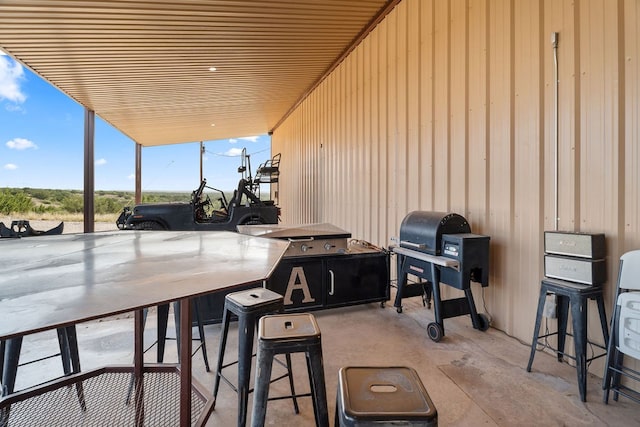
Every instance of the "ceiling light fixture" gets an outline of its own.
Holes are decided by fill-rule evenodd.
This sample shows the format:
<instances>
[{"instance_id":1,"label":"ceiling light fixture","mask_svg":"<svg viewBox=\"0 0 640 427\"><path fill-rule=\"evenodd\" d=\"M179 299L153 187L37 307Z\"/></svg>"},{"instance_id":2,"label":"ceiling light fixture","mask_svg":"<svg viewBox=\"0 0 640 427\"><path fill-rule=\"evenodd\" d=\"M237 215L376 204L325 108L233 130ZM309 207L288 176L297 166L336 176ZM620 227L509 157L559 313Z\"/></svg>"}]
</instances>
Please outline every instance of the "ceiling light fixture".
<instances>
[{"instance_id":1,"label":"ceiling light fixture","mask_svg":"<svg viewBox=\"0 0 640 427\"><path fill-rule=\"evenodd\" d=\"M209 67L209 71L213 72L217 70L217 68L215 67Z\"/></svg>"}]
</instances>

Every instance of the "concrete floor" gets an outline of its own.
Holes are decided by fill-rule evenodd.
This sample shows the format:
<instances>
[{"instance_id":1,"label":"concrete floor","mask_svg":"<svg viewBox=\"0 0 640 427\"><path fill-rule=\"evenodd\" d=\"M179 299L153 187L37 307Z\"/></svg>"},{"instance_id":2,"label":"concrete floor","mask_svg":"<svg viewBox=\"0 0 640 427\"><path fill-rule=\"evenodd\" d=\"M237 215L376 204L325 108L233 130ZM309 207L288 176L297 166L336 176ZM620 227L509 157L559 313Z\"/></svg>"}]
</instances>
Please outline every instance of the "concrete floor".
<instances>
[{"instance_id":1,"label":"concrete floor","mask_svg":"<svg viewBox=\"0 0 640 427\"><path fill-rule=\"evenodd\" d=\"M446 336L438 344L427 338L426 325L433 320L433 312L423 307L419 297L403 300L404 311L399 315L390 302L382 309L378 303L314 312L321 329L330 421L333 426L338 369L344 366L410 366L417 370L438 412L439 426L581 426L586 425L609 426L640 426L640 406L623 398L608 405L602 403L601 379L591 374L588 379L587 403L580 402L575 368L566 363L558 363L553 355L537 352L531 373L526 372L530 346L491 328L485 332L474 330L468 316L445 319ZM78 325L78 331L82 368L87 369L112 364L130 363L132 359L132 318L125 316ZM300 415L294 415L291 400L271 401L268 405L266 425L281 426L313 426L313 411L310 398L301 398ZM19 368L16 388L20 389L61 374L60 359L56 358ZM207 426L230 426L236 424L237 396L224 382L220 389L216 406ZM21 361L34 359L38 354L57 347L55 332L51 331L30 336L25 339ZM206 332L210 366L215 367L221 325L207 325ZM293 355L295 381L299 392L309 390L303 355ZM199 352L194 357L194 377L211 389L214 375L205 371L202 356ZM234 322L230 330L227 354L233 359L237 347L237 330ZM150 317L144 337L151 343L154 339L154 320ZM286 381L272 384L271 395L287 391ZM175 344L170 343L164 361L171 362L176 360ZM151 350L147 355L150 361L156 357ZM233 371L226 373L233 378Z\"/></svg>"}]
</instances>

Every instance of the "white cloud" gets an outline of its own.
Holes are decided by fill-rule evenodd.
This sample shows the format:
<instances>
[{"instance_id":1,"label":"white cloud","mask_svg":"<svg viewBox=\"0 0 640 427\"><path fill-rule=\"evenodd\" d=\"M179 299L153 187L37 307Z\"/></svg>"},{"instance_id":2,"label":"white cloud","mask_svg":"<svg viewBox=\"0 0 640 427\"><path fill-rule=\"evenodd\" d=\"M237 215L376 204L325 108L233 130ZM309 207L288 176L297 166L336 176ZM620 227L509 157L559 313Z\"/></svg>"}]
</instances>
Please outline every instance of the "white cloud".
<instances>
[{"instance_id":1,"label":"white cloud","mask_svg":"<svg viewBox=\"0 0 640 427\"><path fill-rule=\"evenodd\" d=\"M247 137L242 137L238 139L240 139L256 143L259 138L259 136L249 136Z\"/></svg>"},{"instance_id":2,"label":"white cloud","mask_svg":"<svg viewBox=\"0 0 640 427\"><path fill-rule=\"evenodd\" d=\"M131 173L133 174L128 175L127 178L128 180L132 180L135 179L135 174Z\"/></svg>"},{"instance_id":3,"label":"white cloud","mask_svg":"<svg viewBox=\"0 0 640 427\"><path fill-rule=\"evenodd\" d=\"M20 150L24 150L32 148L32 149L36 149L38 148L36 144L29 140L24 138L14 138L6 143L6 146L11 149Z\"/></svg>"},{"instance_id":4,"label":"white cloud","mask_svg":"<svg viewBox=\"0 0 640 427\"><path fill-rule=\"evenodd\" d=\"M10 164L5 164L4 167L5 170L14 170L18 169L18 166L14 164L8 163Z\"/></svg>"},{"instance_id":5,"label":"white cloud","mask_svg":"<svg viewBox=\"0 0 640 427\"><path fill-rule=\"evenodd\" d=\"M229 143L234 144L236 144L238 142L237 139L231 138L229 139Z\"/></svg>"},{"instance_id":6,"label":"white cloud","mask_svg":"<svg viewBox=\"0 0 640 427\"><path fill-rule=\"evenodd\" d=\"M5 99L17 103L23 103L26 99L26 95L22 91L20 85L21 80L24 80L24 70L21 64L14 61L6 55L0 55L0 100Z\"/></svg>"},{"instance_id":7,"label":"white cloud","mask_svg":"<svg viewBox=\"0 0 640 427\"><path fill-rule=\"evenodd\" d=\"M95 162L96 167L97 166L101 166L107 164L107 160L103 158L99 159Z\"/></svg>"},{"instance_id":8,"label":"white cloud","mask_svg":"<svg viewBox=\"0 0 640 427\"><path fill-rule=\"evenodd\" d=\"M25 113L26 111L27 110L20 105L16 104L7 103L5 109L10 112L20 112Z\"/></svg>"},{"instance_id":9,"label":"white cloud","mask_svg":"<svg viewBox=\"0 0 640 427\"><path fill-rule=\"evenodd\" d=\"M240 156L242 153L243 149L237 148L232 148L230 149L224 153L222 153L226 156Z\"/></svg>"}]
</instances>

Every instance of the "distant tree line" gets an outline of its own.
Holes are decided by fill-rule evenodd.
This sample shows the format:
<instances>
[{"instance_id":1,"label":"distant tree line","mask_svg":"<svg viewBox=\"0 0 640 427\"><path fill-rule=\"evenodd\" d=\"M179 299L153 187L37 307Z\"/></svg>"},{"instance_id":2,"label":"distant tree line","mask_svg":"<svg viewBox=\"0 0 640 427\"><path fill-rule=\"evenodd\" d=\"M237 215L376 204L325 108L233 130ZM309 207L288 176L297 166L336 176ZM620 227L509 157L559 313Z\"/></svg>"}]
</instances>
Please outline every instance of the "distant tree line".
<instances>
[{"instance_id":1,"label":"distant tree line","mask_svg":"<svg viewBox=\"0 0 640 427\"><path fill-rule=\"evenodd\" d=\"M82 213L84 208L84 199L83 192L79 190L65 190L22 188L0 188L0 214L7 215L19 213ZM96 214L118 214L126 206L132 205L135 198L133 192L117 191L97 191L94 196L94 208ZM148 203L178 201L190 201L190 193L178 193L150 192L143 195L143 203Z\"/></svg>"},{"instance_id":2,"label":"distant tree line","mask_svg":"<svg viewBox=\"0 0 640 427\"><path fill-rule=\"evenodd\" d=\"M7 215L15 212L17 213L30 212L34 210L35 206L33 202L29 196L18 190L4 189L0 193L0 213Z\"/></svg>"}]
</instances>

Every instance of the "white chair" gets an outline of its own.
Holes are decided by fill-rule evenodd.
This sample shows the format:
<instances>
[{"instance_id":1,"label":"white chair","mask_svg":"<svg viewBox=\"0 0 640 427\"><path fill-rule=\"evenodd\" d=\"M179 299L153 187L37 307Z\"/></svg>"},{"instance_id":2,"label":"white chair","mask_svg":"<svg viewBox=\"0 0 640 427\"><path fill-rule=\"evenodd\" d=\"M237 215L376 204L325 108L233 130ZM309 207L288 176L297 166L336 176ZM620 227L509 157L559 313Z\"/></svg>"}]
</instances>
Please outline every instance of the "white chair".
<instances>
[{"instance_id":1,"label":"white chair","mask_svg":"<svg viewBox=\"0 0 640 427\"><path fill-rule=\"evenodd\" d=\"M620 259L619 272L615 306L611 326L611 336L608 346L607 359L603 381L604 396L603 401L608 404L609 392L613 390L613 398L616 402L620 394L640 404L640 372L624 365L624 359L625 355L640 361L640 249L622 254ZM638 386L633 388L621 383L624 376L626 384L631 381L638 381Z\"/></svg>"}]
</instances>

